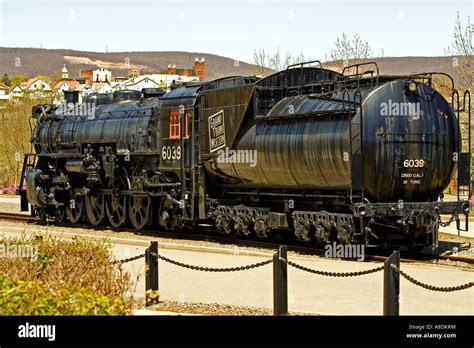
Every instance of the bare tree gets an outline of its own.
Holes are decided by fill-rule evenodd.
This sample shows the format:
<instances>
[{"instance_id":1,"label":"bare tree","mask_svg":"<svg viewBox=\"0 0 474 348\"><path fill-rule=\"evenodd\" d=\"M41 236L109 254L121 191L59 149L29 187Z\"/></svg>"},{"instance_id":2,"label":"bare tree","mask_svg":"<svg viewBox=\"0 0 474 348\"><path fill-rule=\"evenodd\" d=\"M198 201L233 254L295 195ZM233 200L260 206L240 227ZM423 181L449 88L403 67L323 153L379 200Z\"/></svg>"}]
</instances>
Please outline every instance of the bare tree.
<instances>
[{"instance_id":1,"label":"bare tree","mask_svg":"<svg viewBox=\"0 0 474 348\"><path fill-rule=\"evenodd\" d=\"M0 186L14 185L18 183L21 170L21 163L24 154L32 151L30 140L30 125L33 126L34 121L30 119L31 112L33 105L44 104L49 104L53 102L52 97L47 97L39 99L34 99L27 96L23 96L12 101L6 104L0 113Z\"/></svg>"},{"instance_id":2,"label":"bare tree","mask_svg":"<svg viewBox=\"0 0 474 348\"><path fill-rule=\"evenodd\" d=\"M467 18L467 25L464 27L458 11L454 26L453 41L447 49L445 53L452 56L452 63L458 75L458 82L462 99L462 93L466 90L473 90L473 80L472 71L474 67L473 62L473 48L472 39L474 28L471 24L469 15ZM468 133L468 125L467 127L468 116L467 112L460 112L461 124L461 133ZM463 142L461 142L464 151L468 150L468 146ZM471 173L474 168L473 166L474 162L471 161Z\"/></svg>"},{"instance_id":3,"label":"bare tree","mask_svg":"<svg viewBox=\"0 0 474 348\"><path fill-rule=\"evenodd\" d=\"M472 71L474 67L473 62L473 47L472 40L474 27L470 22L470 16L467 17L467 25L464 27L460 19L459 12L457 12L457 18L454 27L454 40L447 50L447 54L453 56L453 63L458 73L460 86L462 90L473 88L473 80Z\"/></svg>"},{"instance_id":4,"label":"bare tree","mask_svg":"<svg viewBox=\"0 0 474 348\"><path fill-rule=\"evenodd\" d=\"M264 49L259 49L258 51L256 50L255 49L252 58L252 62L256 67L256 74L261 76L265 76L269 74L269 70L267 60L267 55Z\"/></svg>"},{"instance_id":5,"label":"bare tree","mask_svg":"<svg viewBox=\"0 0 474 348\"><path fill-rule=\"evenodd\" d=\"M335 48L331 52L330 56L332 60L338 69L342 71L343 68L349 65L361 63L363 62L372 56L373 52L368 42L362 40L360 36L356 33L351 40L345 32L340 37L338 36L335 43Z\"/></svg>"},{"instance_id":6,"label":"bare tree","mask_svg":"<svg viewBox=\"0 0 474 348\"><path fill-rule=\"evenodd\" d=\"M304 55L301 51L298 56L294 56L288 51L283 58L281 54L279 47L276 52L273 54L266 53L264 49L254 50L252 61L253 64L256 65L256 73L262 76L266 76L274 72L286 69L289 65L303 62L306 60ZM306 59L310 61L310 58Z\"/></svg>"}]
</instances>

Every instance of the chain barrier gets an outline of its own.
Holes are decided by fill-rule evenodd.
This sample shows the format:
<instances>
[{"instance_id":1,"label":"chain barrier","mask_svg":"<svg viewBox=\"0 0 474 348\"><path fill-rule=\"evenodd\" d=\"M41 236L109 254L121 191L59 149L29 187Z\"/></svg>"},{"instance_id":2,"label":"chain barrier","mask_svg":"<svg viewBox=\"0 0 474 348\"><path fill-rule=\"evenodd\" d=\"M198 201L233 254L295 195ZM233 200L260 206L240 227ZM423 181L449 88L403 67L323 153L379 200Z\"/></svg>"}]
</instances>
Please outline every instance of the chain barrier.
<instances>
[{"instance_id":1,"label":"chain barrier","mask_svg":"<svg viewBox=\"0 0 474 348\"><path fill-rule=\"evenodd\" d=\"M410 282L423 288L428 290L442 292L451 292L468 289L474 286L474 282L471 282L464 284L456 286L446 287L442 287L426 284L422 282L417 280L400 269L398 269L395 265L391 265L392 269Z\"/></svg>"},{"instance_id":2,"label":"chain barrier","mask_svg":"<svg viewBox=\"0 0 474 348\"><path fill-rule=\"evenodd\" d=\"M273 262L273 260L269 260L256 263L248 265L237 267L221 268L217 268L198 266L191 265L176 261L161 255L154 253L152 253L153 256L171 264L185 268L198 271L211 272L229 272L244 271L257 268L269 264Z\"/></svg>"},{"instance_id":3,"label":"chain barrier","mask_svg":"<svg viewBox=\"0 0 474 348\"><path fill-rule=\"evenodd\" d=\"M261 267L269 264L273 262L272 259L244 266L221 268L217 268L192 265L180 262L155 253L151 253L156 259L160 259L171 264L188 269L206 272L231 272L244 271ZM378 272L384 270L384 265L367 270L350 272L334 272L317 270L309 268L288 260L283 260L289 265L297 269L314 274L331 277L352 277L365 275ZM451 292L468 289L469 288L474 287L474 282L470 282L462 285L447 287L441 287L423 283L423 282L417 280L392 264L391 268L410 282L427 290L443 292ZM111 264L122 264L134 261L145 257L145 254L142 254L121 260L114 260Z\"/></svg>"},{"instance_id":4,"label":"chain barrier","mask_svg":"<svg viewBox=\"0 0 474 348\"><path fill-rule=\"evenodd\" d=\"M316 270L305 267L288 260L287 264L303 271L319 275L333 277L351 277L365 275L378 272L384 269L384 266L380 266L375 268L363 271L347 272L333 272Z\"/></svg>"},{"instance_id":5,"label":"chain barrier","mask_svg":"<svg viewBox=\"0 0 474 348\"><path fill-rule=\"evenodd\" d=\"M144 255L146 254L142 254L132 257L121 260L116 260L112 261L112 263L113 265L118 264L122 264L134 261L139 259L146 256Z\"/></svg>"}]
</instances>

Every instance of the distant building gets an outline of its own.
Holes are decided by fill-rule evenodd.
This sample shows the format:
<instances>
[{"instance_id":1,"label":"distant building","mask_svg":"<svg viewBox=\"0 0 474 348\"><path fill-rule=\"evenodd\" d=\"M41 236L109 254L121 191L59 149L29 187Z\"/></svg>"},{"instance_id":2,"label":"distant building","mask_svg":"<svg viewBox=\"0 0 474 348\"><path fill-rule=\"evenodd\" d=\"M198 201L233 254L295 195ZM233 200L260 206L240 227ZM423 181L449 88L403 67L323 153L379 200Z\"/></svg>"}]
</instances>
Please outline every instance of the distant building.
<instances>
[{"instance_id":1,"label":"distant building","mask_svg":"<svg viewBox=\"0 0 474 348\"><path fill-rule=\"evenodd\" d=\"M64 102L77 104L78 103L83 103L83 99L90 94L95 93L95 91L87 84L77 84L73 90L68 90L63 91L64 95Z\"/></svg>"},{"instance_id":2,"label":"distant building","mask_svg":"<svg viewBox=\"0 0 474 348\"><path fill-rule=\"evenodd\" d=\"M127 81L132 77L124 76L114 76L112 81L111 82L111 83L114 82L120 83L126 81Z\"/></svg>"},{"instance_id":3,"label":"distant building","mask_svg":"<svg viewBox=\"0 0 474 348\"><path fill-rule=\"evenodd\" d=\"M27 94L31 98L41 98L51 96L53 90L49 82L45 81L44 79L39 77L35 77L28 80L28 81L21 84L21 88L24 94Z\"/></svg>"},{"instance_id":4,"label":"distant building","mask_svg":"<svg viewBox=\"0 0 474 348\"><path fill-rule=\"evenodd\" d=\"M205 59L196 57L195 59L194 68L192 69L186 68L180 69L176 68L176 65L173 65L169 64L167 70L168 75L178 75L190 77L197 77L199 81L204 81L205 77Z\"/></svg>"},{"instance_id":5,"label":"distant building","mask_svg":"<svg viewBox=\"0 0 474 348\"><path fill-rule=\"evenodd\" d=\"M198 76L189 76L173 74L148 74L146 75L141 75L135 78L131 78L125 81L117 83L117 82L112 83L113 89L116 90L140 90L143 88L159 88L166 89L170 87L173 81L182 83L189 82L198 82Z\"/></svg>"},{"instance_id":6,"label":"distant building","mask_svg":"<svg viewBox=\"0 0 474 348\"><path fill-rule=\"evenodd\" d=\"M92 90L97 93L112 93L113 91L113 89L109 82L99 82L97 83L93 83L92 86Z\"/></svg>"},{"instance_id":7,"label":"distant building","mask_svg":"<svg viewBox=\"0 0 474 348\"><path fill-rule=\"evenodd\" d=\"M15 97L17 98L23 96L23 91L22 87L18 85L14 85L13 87L12 85L8 91L8 93L10 97Z\"/></svg>"},{"instance_id":8,"label":"distant building","mask_svg":"<svg viewBox=\"0 0 474 348\"><path fill-rule=\"evenodd\" d=\"M196 58L194 68L186 67L182 69L178 69L175 65L169 65L167 70L160 74L152 74L140 75L140 69L129 69L127 76L112 76L112 71L105 68L79 70L79 77L72 79L69 78L69 72L64 64L61 74L61 80L54 86L54 90L57 91L61 98L66 94L66 100L82 102L82 98L92 93L111 93L117 90L135 90L140 91L146 88L161 88L165 90L169 89L172 85L196 82L205 79L205 62L204 58ZM21 87L25 90L25 85ZM21 90L16 92L21 93Z\"/></svg>"},{"instance_id":9,"label":"distant building","mask_svg":"<svg viewBox=\"0 0 474 348\"><path fill-rule=\"evenodd\" d=\"M67 69L65 65L65 63L61 72L61 79L64 80L69 78L69 74Z\"/></svg>"},{"instance_id":10,"label":"distant building","mask_svg":"<svg viewBox=\"0 0 474 348\"><path fill-rule=\"evenodd\" d=\"M131 90L136 90L140 91L144 88L156 88L160 87L158 82L145 75L146 76L141 76L134 78L131 79L126 83L122 85L122 89Z\"/></svg>"},{"instance_id":11,"label":"distant building","mask_svg":"<svg viewBox=\"0 0 474 348\"><path fill-rule=\"evenodd\" d=\"M42 78L36 77L37 78L32 78L27 81L27 82L23 83L21 87L22 87L23 91L28 92L43 91L48 92L52 91L51 85L43 79Z\"/></svg>"},{"instance_id":12,"label":"distant building","mask_svg":"<svg viewBox=\"0 0 474 348\"><path fill-rule=\"evenodd\" d=\"M196 57L195 60L195 68L194 66L195 73L199 78L200 81L204 81L205 79L205 59L203 58L200 59Z\"/></svg>"},{"instance_id":13,"label":"distant building","mask_svg":"<svg viewBox=\"0 0 474 348\"><path fill-rule=\"evenodd\" d=\"M169 75L188 76L197 76L194 71L194 69L182 68L176 68L176 65L169 65L168 67L167 74Z\"/></svg>"},{"instance_id":14,"label":"distant building","mask_svg":"<svg viewBox=\"0 0 474 348\"><path fill-rule=\"evenodd\" d=\"M111 86L113 90L120 90L121 84L125 81L127 80L118 81L116 80L112 82L110 82L110 86Z\"/></svg>"},{"instance_id":15,"label":"distant building","mask_svg":"<svg viewBox=\"0 0 474 348\"><path fill-rule=\"evenodd\" d=\"M10 100L9 89L8 87L0 83L0 106Z\"/></svg>"},{"instance_id":16,"label":"distant building","mask_svg":"<svg viewBox=\"0 0 474 348\"><path fill-rule=\"evenodd\" d=\"M167 74L170 75L176 75L177 73L176 65L168 65Z\"/></svg>"},{"instance_id":17,"label":"distant building","mask_svg":"<svg viewBox=\"0 0 474 348\"><path fill-rule=\"evenodd\" d=\"M134 77L138 77L140 74L140 70L138 69L130 69L128 73L128 77L130 78Z\"/></svg>"},{"instance_id":18,"label":"distant building","mask_svg":"<svg viewBox=\"0 0 474 348\"><path fill-rule=\"evenodd\" d=\"M112 73L110 70L103 68L98 68L100 69L93 70L93 82L108 82L112 81Z\"/></svg>"},{"instance_id":19,"label":"distant building","mask_svg":"<svg viewBox=\"0 0 474 348\"><path fill-rule=\"evenodd\" d=\"M92 69L88 69L84 70L81 69L79 72L79 78L78 76L75 80L79 82L81 84L86 84L90 86L92 86L93 80L93 71Z\"/></svg>"},{"instance_id":20,"label":"distant building","mask_svg":"<svg viewBox=\"0 0 474 348\"><path fill-rule=\"evenodd\" d=\"M90 94L94 93L94 91L91 86L90 86L87 84L78 84L75 88L75 93L79 94L78 95L77 99L78 101L78 103L82 103L83 99L84 98Z\"/></svg>"},{"instance_id":21,"label":"distant building","mask_svg":"<svg viewBox=\"0 0 474 348\"><path fill-rule=\"evenodd\" d=\"M66 92L74 91L76 87L78 84L78 82L74 80L65 80L63 81L59 81L54 87L54 91L56 92L55 101L56 102L61 104L64 100L65 91Z\"/></svg>"},{"instance_id":22,"label":"distant building","mask_svg":"<svg viewBox=\"0 0 474 348\"><path fill-rule=\"evenodd\" d=\"M54 86L54 90L58 91L73 90L78 84L78 82L74 80L67 80L65 81L60 81Z\"/></svg>"}]
</instances>

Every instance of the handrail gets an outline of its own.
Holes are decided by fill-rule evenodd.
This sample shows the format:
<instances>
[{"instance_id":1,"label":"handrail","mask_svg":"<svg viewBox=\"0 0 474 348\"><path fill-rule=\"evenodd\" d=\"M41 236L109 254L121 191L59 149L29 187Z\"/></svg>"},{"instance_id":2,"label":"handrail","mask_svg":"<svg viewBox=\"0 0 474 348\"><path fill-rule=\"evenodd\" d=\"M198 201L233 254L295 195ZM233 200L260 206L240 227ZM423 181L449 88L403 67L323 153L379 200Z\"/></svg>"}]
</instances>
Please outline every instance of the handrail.
<instances>
[{"instance_id":1,"label":"handrail","mask_svg":"<svg viewBox=\"0 0 474 348\"><path fill-rule=\"evenodd\" d=\"M349 66L343 68L342 75L344 75L344 72L348 69L356 67L356 75L358 75L359 67L362 66L369 65L373 65L376 67L377 75L379 75L380 74L378 65L377 64L375 61L369 61L371 62L366 62L349 65Z\"/></svg>"},{"instance_id":2,"label":"handrail","mask_svg":"<svg viewBox=\"0 0 474 348\"><path fill-rule=\"evenodd\" d=\"M303 85L304 85L303 78L303 71L304 65L314 63L319 63L320 67L320 69L323 69L322 64L319 60L312 60L314 61L309 61L292 64L288 65L286 69L285 76L285 89L289 88L288 87L288 73L290 69L290 68L298 66L300 67L300 81L301 83L298 89L299 89L299 94L301 94Z\"/></svg>"},{"instance_id":3,"label":"handrail","mask_svg":"<svg viewBox=\"0 0 474 348\"><path fill-rule=\"evenodd\" d=\"M454 93L455 89L455 85L454 80L449 74L442 72L423 72L425 73L421 73L409 75L401 75L396 77L403 78L407 78L405 79L412 78L423 78L427 79L432 80L434 74L435 75L439 75L448 77L451 82L451 94Z\"/></svg>"},{"instance_id":4,"label":"handrail","mask_svg":"<svg viewBox=\"0 0 474 348\"><path fill-rule=\"evenodd\" d=\"M380 73L378 65L375 61L369 61L371 62L366 62L354 64L344 67L341 73L344 77L357 77L357 86L359 89L360 85L360 79L364 74L369 73L370 73L371 82L371 86L373 87L372 80L374 71L372 70L365 72L359 73L359 67L364 66L370 65L374 65L376 69L375 84L377 86L379 81L379 77ZM356 68L356 73L354 74L348 75L344 75L345 71L352 68ZM346 79L344 79L344 85L346 85Z\"/></svg>"},{"instance_id":5,"label":"handrail","mask_svg":"<svg viewBox=\"0 0 474 348\"><path fill-rule=\"evenodd\" d=\"M314 61L309 61L297 63L292 64L288 65L286 70L288 70L292 67L296 66L300 66L303 67L303 65L314 63L319 63L321 70L323 67L321 61L317 60L312 60Z\"/></svg>"},{"instance_id":6,"label":"handrail","mask_svg":"<svg viewBox=\"0 0 474 348\"><path fill-rule=\"evenodd\" d=\"M353 169L353 157L355 152L360 152L360 160L363 164L363 156L364 158L363 147L364 144L363 139L363 97L359 88L354 93L353 98L354 102L357 106L357 100L360 102L358 103L359 109L359 124L358 122L359 130L359 149L355 150L353 147L354 135L352 132L352 126L358 123L353 124L353 120L351 117L349 128L349 142L351 161L350 160L351 172L350 200L353 203L353 193L354 189L353 184L354 174ZM361 187L356 189L360 189L361 197L363 203L364 199L364 175L363 166L360 166L359 171L360 169L360 183Z\"/></svg>"},{"instance_id":7,"label":"handrail","mask_svg":"<svg viewBox=\"0 0 474 348\"><path fill-rule=\"evenodd\" d=\"M452 107L454 114L457 118L458 130L458 161L460 160L460 155L463 151L463 140L467 139L462 137L461 125L468 125L468 138L467 136L468 145L467 143L468 149L467 149L469 164L469 174L471 174L470 170L471 154L471 96L469 90L466 90L463 95L462 104L462 109L461 106L461 101L459 93L457 90L454 90L452 94ZM457 167L457 200L460 201L460 183L459 185L461 169L458 162ZM461 122L461 112L467 112L468 122ZM469 175L469 182L468 193L470 199L472 190L471 185L471 175ZM466 102L467 104L467 110L466 107Z\"/></svg>"}]
</instances>

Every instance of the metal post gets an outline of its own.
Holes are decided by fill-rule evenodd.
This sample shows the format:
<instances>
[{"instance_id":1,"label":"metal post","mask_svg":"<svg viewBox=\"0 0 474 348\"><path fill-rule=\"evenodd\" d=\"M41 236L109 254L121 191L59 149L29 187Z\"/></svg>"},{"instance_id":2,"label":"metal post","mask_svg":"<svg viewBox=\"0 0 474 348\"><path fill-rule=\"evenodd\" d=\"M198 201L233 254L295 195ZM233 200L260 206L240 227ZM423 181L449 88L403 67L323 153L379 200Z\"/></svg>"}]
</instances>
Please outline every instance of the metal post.
<instances>
[{"instance_id":1,"label":"metal post","mask_svg":"<svg viewBox=\"0 0 474 348\"><path fill-rule=\"evenodd\" d=\"M280 246L279 250L274 254L273 259L273 277L274 299L274 315L284 315L288 314L288 307L287 268L287 246Z\"/></svg>"},{"instance_id":2,"label":"metal post","mask_svg":"<svg viewBox=\"0 0 474 348\"><path fill-rule=\"evenodd\" d=\"M23 189L19 189L20 201L20 211L29 211L29 207L26 192L27 191Z\"/></svg>"},{"instance_id":3,"label":"metal post","mask_svg":"<svg viewBox=\"0 0 474 348\"><path fill-rule=\"evenodd\" d=\"M145 251L145 276L146 293L145 291L146 302L148 305L153 303L158 302L159 295L158 291L159 287L158 276L158 241L152 241L149 247Z\"/></svg>"},{"instance_id":4,"label":"metal post","mask_svg":"<svg viewBox=\"0 0 474 348\"><path fill-rule=\"evenodd\" d=\"M399 316L399 295L400 291L399 282L399 274L393 270L391 266L394 265L398 268L400 267L400 251L394 251L390 257L388 257L384 263L384 297L383 314L386 316Z\"/></svg>"}]
</instances>

